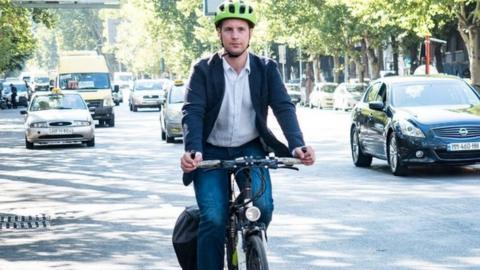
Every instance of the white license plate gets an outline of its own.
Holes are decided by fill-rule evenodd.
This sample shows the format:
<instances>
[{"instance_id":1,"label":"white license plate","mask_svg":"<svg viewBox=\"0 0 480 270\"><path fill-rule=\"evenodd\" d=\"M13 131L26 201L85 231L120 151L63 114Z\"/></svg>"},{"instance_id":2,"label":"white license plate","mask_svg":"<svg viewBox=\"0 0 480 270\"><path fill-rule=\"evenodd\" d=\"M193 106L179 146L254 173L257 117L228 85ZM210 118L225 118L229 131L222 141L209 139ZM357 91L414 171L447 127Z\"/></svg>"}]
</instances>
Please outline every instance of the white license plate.
<instances>
[{"instance_id":1,"label":"white license plate","mask_svg":"<svg viewBox=\"0 0 480 270\"><path fill-rule=\"evenodd\" d=\"M52 135L66 135L73 134L73 129L71 128L50 128L49 130L49 134Z\"/></svg>"},{"instance_id":2,"label":"white license plate","mask_svg":"<svg viewBox=\"0 0 480 270\"><path fill-rule=\"evenodd\" d=\"M465 143L452 143L447 145L447 150L450 151L467 151L480 150L480 142L469 142Z\"/></svg>"}]
</instances>

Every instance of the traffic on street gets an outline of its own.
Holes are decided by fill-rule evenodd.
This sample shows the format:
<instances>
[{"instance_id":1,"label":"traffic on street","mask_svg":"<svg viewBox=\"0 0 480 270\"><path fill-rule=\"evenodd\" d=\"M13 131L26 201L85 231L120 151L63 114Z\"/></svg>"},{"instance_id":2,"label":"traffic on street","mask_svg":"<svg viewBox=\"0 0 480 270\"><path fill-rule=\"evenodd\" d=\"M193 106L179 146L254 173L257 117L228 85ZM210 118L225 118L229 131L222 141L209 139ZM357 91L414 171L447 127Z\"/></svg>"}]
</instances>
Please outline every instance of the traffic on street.
<instances>
[{"instance_id":1,"label":"traffic on street","mask_svg":"<svg viewBox=\"0 0 480 270\"><path fill-rule=\"evenodd\" d=\"M181 139L169 144L162 140L158 109L141 109L132 113L125 102L115 108L117 123L114 128L97 126L95 130L96 144L94 148L83 145L39 146L32 150L25 149L22 109L0 111L0 122L2 137L0 150L2 157L0 181L4 193L0 202L2 220L9 216L32 217L45 215L48 219L47 225L25 229L6 228L3 221L0 240L0 269L133 269L179 269L171 241L173 227L178 216L184 207L195 204L193 188L183 186L179 160L184 148ZM400 177L393 176L386 162L374 159L370 168L356 168L352 162L349 138L350 113L297 107L300 123L306 139L318 152L318 162L312 167L299 167L300 171L282 170L272 172L274 187L275 212L268 233L268 255L271 269L475 269L480 267L478 245L480 241L478 213L480 174L480 166L434 167L414 168L410 176ZM274 120L271 125L278 134L279 129Z\"/></svg>"},{"instance_id":2,"label":"traffic on street","mask_svg":"<svg viewBox=\"0 0 480 270\"><path fill-rule=\"evenodd\" d=\"M480 47L480 0L408 1L401 0L273 1L249 0L0 0L0 243L0 270L296 270L480 270L480 59L477 52Z\"/></svg>"}]
</instances>

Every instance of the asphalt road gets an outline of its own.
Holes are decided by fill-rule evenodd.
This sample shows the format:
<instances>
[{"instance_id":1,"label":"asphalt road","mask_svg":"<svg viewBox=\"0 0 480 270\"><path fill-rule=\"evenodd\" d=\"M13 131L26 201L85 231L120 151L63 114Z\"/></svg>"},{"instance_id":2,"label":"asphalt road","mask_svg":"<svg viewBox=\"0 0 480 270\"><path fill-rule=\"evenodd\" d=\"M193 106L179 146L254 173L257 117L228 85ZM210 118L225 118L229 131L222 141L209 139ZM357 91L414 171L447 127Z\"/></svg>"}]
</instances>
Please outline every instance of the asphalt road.
<instances>
[{"instance_id":1,"label":"asphalt road","mask_svg":"<svg viewBox=\"0 0 480 270\"><path fill-rule=\"evenodd\" d=\"M116 128L96 128L96 146L92 148L81 146L43 147L33 150L25 150L22 120L18 110L0 110L0 217L46 217L46 228L41 223L38 229L0 229L0 270L21 269L96 269L132 270L143 269L179 269L171 243L171 235L174 222L185 206L195 203L192 188L182 186L179 158L183 150L182 143L168 144L160 140L159 113L154 110L143 110L133 114L124 103L117 107ZM269 230L269 259L273 270L312 269L353 269L357 270L404 269L433 270L480 269L480 165L450 168L418 168L408 177L395 177L390 174L386 162L375 160L371 168L365 169L355 168L351 162L348 138L349 113L300 108L298 112L306 141L317 150L317 165L303 168L298 172L288 170L273 172L275 207L274 217Z\"/></svg>"}]
</instances>

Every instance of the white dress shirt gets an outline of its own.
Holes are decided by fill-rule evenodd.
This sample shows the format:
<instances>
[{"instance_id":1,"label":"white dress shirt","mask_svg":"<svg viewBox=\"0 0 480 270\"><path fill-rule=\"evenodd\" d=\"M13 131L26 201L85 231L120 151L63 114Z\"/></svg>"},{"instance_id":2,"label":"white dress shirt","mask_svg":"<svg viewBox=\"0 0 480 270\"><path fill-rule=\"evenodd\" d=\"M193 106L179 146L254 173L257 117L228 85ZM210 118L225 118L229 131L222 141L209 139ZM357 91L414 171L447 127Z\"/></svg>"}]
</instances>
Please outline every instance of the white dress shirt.
<instances>
[{"instance_id":1,"label":"white dress shirt","mask_svg":"<svg viewBox=\"0 0 480 270\"><path fill-rule=\"evenodd\" d=\"M249 84L250 64L248 55L245 66L238 74L228 63L223 57L223 64L225 83L225 91L218 117L206 142L216 146L227 147L235 147L240 146L258 137L259 135L255 125L255 119L256 115L251 101L250 88Z\"/></svg>"}]
</instances>

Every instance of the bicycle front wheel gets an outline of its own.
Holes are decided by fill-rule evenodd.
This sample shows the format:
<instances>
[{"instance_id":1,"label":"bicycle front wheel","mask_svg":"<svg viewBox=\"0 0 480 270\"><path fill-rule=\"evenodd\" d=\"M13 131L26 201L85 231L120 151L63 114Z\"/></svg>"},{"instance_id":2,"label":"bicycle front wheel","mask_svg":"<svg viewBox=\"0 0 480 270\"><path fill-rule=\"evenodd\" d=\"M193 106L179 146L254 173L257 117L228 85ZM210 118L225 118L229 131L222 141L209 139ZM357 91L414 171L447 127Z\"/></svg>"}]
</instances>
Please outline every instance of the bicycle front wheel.
<instances>
[{"instance_id":1,"label":"bicycle front wheel","mask_svg":"<svg viewBox=\"0 0 480 270\"><path fill-rule=\"evenodd\" d=\"M262 239L259 235L251 235L247 240L247 259L246 257L247 263L247 270L268 270L269 268L265 249L263 244Z\"/></svg>"}]
</instances>

